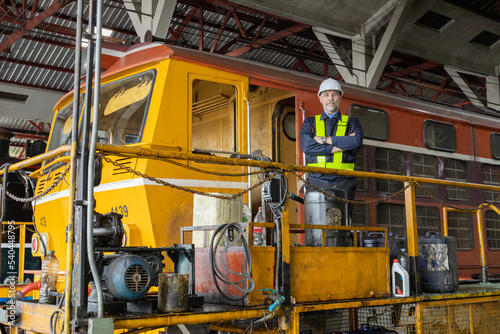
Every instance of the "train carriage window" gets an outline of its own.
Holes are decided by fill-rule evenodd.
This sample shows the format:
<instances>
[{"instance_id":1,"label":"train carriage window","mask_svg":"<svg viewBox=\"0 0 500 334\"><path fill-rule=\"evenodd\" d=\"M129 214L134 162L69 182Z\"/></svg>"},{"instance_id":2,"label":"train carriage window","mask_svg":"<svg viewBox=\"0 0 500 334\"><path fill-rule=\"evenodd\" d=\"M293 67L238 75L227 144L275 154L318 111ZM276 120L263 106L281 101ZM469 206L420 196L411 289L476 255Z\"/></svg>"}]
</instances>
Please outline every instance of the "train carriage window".
<instances>
[{"instance_id":1,"label":"train carriage window","mask_svg":"<svg viewBox=\"0 0 500 334\"><path fill-rule=\"evenodd\" d=\"M459 212L450 211L448 214L448 234L455 237L457 241L457 250L472 250L474 246L473 237L472 214L465 212Z\"/></svg>"},{"instance_id":2,"label":"train carriage window","mask_svg":"<svg viewBox=\"0 0 500 334\"><path fill-rule=\"evenodd\" d=\"M424 236L428 232L440 232L440 213L438 207L424 206L416 206L417 226L417 230L418 236Z\"/></svg>"},{"instance_id":3,"label":"train carriage window","mask_svg":"<svg viewBox=\"0 0 500 334\"><path fill-rule=\"evenodd\" d=\"M438 150L452 152L456 151L456 132L455 127L451 124L443 123L430 120L426 120L424 123L424 143L428 148Z\"/></svg>"},{"instance_id":4,"label":"train carriage window","mask_svg":"<svg viewBox=\"0 0 500 334\"><path fill-rule=\"evenodd\" d=\"M455 181L467 182L469 178L468 177L468 162L454 159L446 159L445 162L445 172L444 170L446 180ZM445 186L445 194L447 199L452 200L468 201L470 197L469 195L470 193L469 188L450 186Z\"/></svg>"},{"instance_id":5,"label":"train carriage window","mask_svg":"<svg viewBox=\"0 0 500 334\"><path fill-rule=\"evenodd\" d=\"M213 154L230 154L237 151L236 147L237 143L236 138L236 114L237 110L236 105L237 92L234 86L228 84L196 79L192 85L192 147L194 152L205 152Z\"/></svg>"},{"instance_id":6,"label":"train carriage window","mask_svg":"<svg viewBox=\"0 0 500 334\"><path fill-rule=\"evenodd\" d=\"M413 176L429 178L437 178L437 159L435 156L431 156L422 154L413 153L411 156L411 175ZM438 185L436 184L421 183L420 186L432 195L437 196L438 194ZM427 196L422 189L417 188L415 191L415 196Z\"/></svg>"},{"instance_id":7,"label":"train carriage window","mask_svg":"<svg viewBox=\"0 0 500 334\"><path fill-rule=\"evenodd\" d=\"M361 149L358 150L355 165L355 170L358 171L367 171L366 152L366 147L362 145ZM356 191L366 191L368 187L368 178L356 178Z\"/></svg>"},{"instance_id":8,"label":"train carriage window","mask_svg":"<svg viewBox=\"0 0 500 334\"><path fill-rule=\"evenodd\" d=\"M354 204L353 207L353 211L351 223L354 226L368 226L369 224L369 219L368 221L369 213L369 205L365 204Z\"/></svg>"},{"instance_id":9,"label":"train carriage window","mask_svg":"<svg viewBox=\"0 0 500 334\"><path fill-rule=\"evenodd\" d=\"M483 164L482 169L482 175L483 183L489 185L500 186L500 166L493 165ZM483 200L487 202L492 202L500 198L500 192L491 190L483 190Z\"/></svg>"},{"instance_id":10,"label":"train carriage window","mask_svg":"<svg viewBox=\"0 0 500 334\"><path fill-rule=\"evenodd\" d=\"M388 228L388 232L394 232L400 237L406 236L405 211L404 205L400 204L385 203L381 203L377 205L377 226L386 227Z\"/></svg>"},{"instance_id":11,"label":"train carriage window","mask_svg":"<svg viewBox=\"0 0 500 334\"><path fill-rule=\"evenodd\" d=\"M400 175L404 175L404 160L403 153L397 150L381 148L377 148L375 151L375 172L379 173L383 173ZM386 180L382 180L376 179L376 191L383 193L393 193L403 188L403 183L400 181Z\"/></svg>"},{"instance_id":12,"label":"train carriage window","mask_svg":"<svg viewBox=\"0 0 500 334\"><path fill-rule=\"evenodd\" d=\"M490 137L491 155L492 153L493 158L498 159L500 159L500 134L498 133L492 133Z\"/></svg>"},{"instance_id":13,"label":"train carriage window","mask_svg":"<svg viewBox=\"0 0 500 334\"><path fill-rule=\"evenodd\" d=\"M500 217L497 213L492 210L487 210L485 213L485 221L486 229L487 245L490 250L500 250Z\"/></svg>"},{"instance_id":14,"label":"train carriage window","mask_svg":"<svg viewBox=\"0 0 500 334\"><path fill-rule=\"evenodd\" d=\"M361 124L363 129L364 137L373 139L382 140L384 141L388 139L389 133L389 123L388 114L384 110L353 104L350 108L350 116L354 116L358 118Z\"/></svg>"}]
</instances>

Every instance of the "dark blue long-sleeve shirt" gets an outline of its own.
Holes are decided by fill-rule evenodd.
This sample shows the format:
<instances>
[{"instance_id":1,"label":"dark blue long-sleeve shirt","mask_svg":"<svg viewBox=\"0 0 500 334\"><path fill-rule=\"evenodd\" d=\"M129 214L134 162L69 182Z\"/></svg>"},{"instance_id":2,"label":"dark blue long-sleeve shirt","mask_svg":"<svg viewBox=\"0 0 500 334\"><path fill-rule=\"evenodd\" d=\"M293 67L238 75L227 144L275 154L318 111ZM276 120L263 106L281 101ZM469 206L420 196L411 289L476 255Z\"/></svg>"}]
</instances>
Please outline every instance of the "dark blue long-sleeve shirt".
<instances>
[{"instance_id":1,"label":"dark blue long-sleeve shirt","mask_svg":"<svg viewBox=\"0 0 500 334\"><path fill-rule=\"evenodd\" d=\"M332 118L329 118L324 110L321 116L321 120L326 120L326 126L325 137L332 137L332 145L326 144L318 144L313 137L317 136L316 131L315 117L310 117L305 120L300 131L300 139L301 147L306 156L307 162L316 162L316 156L326 156L328 162L333 161L333 155L331 152L334 147L340 148L343 152L343 157L342 161L346 163L354 163L356 159L356 154L363 142L363 131L359 120L355 117L349 117L346 129L346 136L335 136L338 121L341 117L340 112L336 112ZM309 178L315 178L328 183L335 183L337 180L346 178L342 176L313 173L309 173ZM348 136L354 132L355 136Z\"/></svg>"}]
</instances>

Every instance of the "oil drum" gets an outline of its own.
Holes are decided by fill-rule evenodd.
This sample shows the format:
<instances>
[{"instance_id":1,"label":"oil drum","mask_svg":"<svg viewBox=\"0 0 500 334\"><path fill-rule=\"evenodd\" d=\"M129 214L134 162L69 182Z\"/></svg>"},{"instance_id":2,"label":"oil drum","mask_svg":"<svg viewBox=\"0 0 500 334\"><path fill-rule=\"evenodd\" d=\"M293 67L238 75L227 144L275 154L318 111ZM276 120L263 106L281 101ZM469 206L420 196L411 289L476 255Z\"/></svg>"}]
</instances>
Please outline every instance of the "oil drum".
<instances>
[{"instance_id":1,"label":"oil drum","mask_svg":"<svg viewBox=\"0 0 500 334\"><path fill-rule=\"evenodd\" d=\"M346 226L348 221L347 212L347 204L333 199L318 191L307 191L305 195L305 224L316 225L339 225ZM325 247L346 247L350 245L350 231L332 230L325 230ZM305 229L305 246L312 247L318 247L322 246L322 230L318 229ZM342 190L333 190L323 191L330 196L335 197L345 198L345 192Z\"/></svg>"},{"instance_id":2,"label":"oil drum","mask_svg":"<svg viewBox=\"0 0 500 334\"><path fill-rule=\"evenodd\" d=\"M443 236L437 232L427 232L425 237L418 237L419 249L420 276L422 292L435 292L439 293L456 291L459 287L458 270L458 264L457 245L456 238L451 236Z\"/></svg>"}]
</instances>

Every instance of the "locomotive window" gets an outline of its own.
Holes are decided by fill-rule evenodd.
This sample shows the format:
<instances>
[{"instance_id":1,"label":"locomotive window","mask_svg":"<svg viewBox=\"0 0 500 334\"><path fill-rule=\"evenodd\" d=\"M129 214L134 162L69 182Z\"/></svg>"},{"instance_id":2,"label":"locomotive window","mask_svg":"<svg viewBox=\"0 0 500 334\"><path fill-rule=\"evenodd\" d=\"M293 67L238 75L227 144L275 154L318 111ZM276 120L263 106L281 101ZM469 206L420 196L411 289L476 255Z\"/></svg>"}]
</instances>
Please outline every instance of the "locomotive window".
<instances>
[{"instance_id":1,"label":"locomotive window","mask_svg":"<svg viewBox=\"0 0 500 334\"><path fill-rule=\"evenodd\" d=\"M417 230L418 236L424 236L428 232L440 232L440 213L438 207L422 206L416 206L417 226Z\"/></svg>"},{"instance_id":2,"label":"locomotive window","mask_svg":"<svg viewBox=\"0 0 500 334\"><path fill-rule=\"evenodd\" d=\"M404 171L404 163L403 154L401 151L389 149L381 148L377 148L375 151L375 172L380 173L394 174L399 175L403 175ZM382 180L376 179L376 191L383 193L393 193L403 188L403 182L399 181L387 180Z\"/></svg>"},{"instance_id":3,"label":"locomotive window","mask_svg":"<svg viewBox=\"0 0 500 334\"><path fill-rule=\"evenodd\" d=\"M500 217L497 213L492 210L487 210L485 213L485 221L486 229L487 245L490 250L500 250Z\"/></svg>"},{"instance_id":4,"label":"locomotive window","mask_svg":"<svg viewBox=\"0 0 500 334\"><path fill-rule=\"evenodd\" d=\"M282 119L282 123L283 133L286 137L288 139L292 141L296 141L296 130L295 128L296 124L295 119L295 114L293 111L285 114Z\"/></svg>"},{"instance_id":5,"label":"locomotive window","mask_svg":"<svg viewBox=\"0 0 500 334\"><path fill-rule=\"evenodd\" d=\"M52 132L50 140L48 147L48 151L55 149L61 145L68 144L71 139L71 134L73 118L72 111L73 113L73 103L70 103L60 110L58 112L54 122L52 126ZM83 95L80 95L80 110L82 106Z\"/></svg>"},{"instance_id":6,"label":"locomotive window","mask_svg":"<svg viewBox=\"0 0 500 334\"><path fill-rule=\"evenodd\" d=\"M236 146L236 102L237 92L235 86L228 84L196 79L192 85L192 147L194 152L209 152L213 154L230 154L237 151Z\"/></svg>"},{"instance_id":7,"label":"locomotive window","mask_svg":"<svg viewBox=\"0 0 500 334\"><path fill-rule=\"evenodd\" d=\"M154 81L154 71L148 71L114 82L102 86L100 91L99 124L100 140L113 144L118 145L132 144L140 142L142 135L142 131L148 108Z\"/></svg>"},{"instance_id":8,"label":"locomotive window","mask_svg":"<svg viewBox=\"0 0 500 334\"><path fill-rule=\"evenodd\" d=\"M445 180L468 182L468 165L466 161L451 159L445 159ZM470 197L469 188L450 186L445 186L445 190L446 198L451 200L455 200L468 201Z\"/></svg>"},{"instance_id":9,"label":"locomotive window","mask_svg":"<svg viewBox=\"0 0 500 334\"><path fill-rule=\"evenodd\" d=\"M492 133L490 137L491 153L494 159L500 159L500 134L498 133Z\"/></svg>"},{"instance_id":10,"label":"locomotive window","mask_svg":"<svg viewBox=\"0 0 500 334\"><path fill-rule=\"evenodd\" d=\"M455 237L457 241L457 250L472 250L474 245L473 238L472 213L450 211L448 214L448 234Z\"/></svg>"},{"instance_id":11,"label":"locomotive window","mask_svg":"<svg viewBox=\"0 0 500 334\"><path fill-rule=\"evenodd\" d=\"M482 175L483 183L489 185L500 186L500 166L483 164L482 169ZM500 197L500 192L496 191L488 190L483 190L483 200L487 202L492 202Z\"/></svg>"},{"instance_id":12,"label":"locomotive window","mask_svg":"<svg viewBox=\"0 0 500 334\"><path fill-rule=\"evenodd\" d=\"M388 228L388 232L394 232L400 237L406 236L405 215L404 205L400 204L384 203L380 203L377 207L377 226L386 227Z\"/></svg>"},{"instance_id":13,"label":"locomotive window","mask_svg":"<svg viewBox=\"0 0 500 334\"><path fill-rule=\"evenodd\" d=\"M413 176L431 178L437 178L437 159L435 156L431 156L422 154L413 153L411 156L411 175ZM421 183L420 186L428 192L435 196L439 195L438 194L438 185L436 184ZM416 196L427 196L422 189L416 188L415 193Z\"/></svg>"},{"instance_id":14,"label":"locomotive window","mask_svg":"<svg viewBox=\"0 0 500 334\"><path fill-rule=\"evenodd\" d=\"M373 139L382 140L384 141L388 139L389 133L389 122L387 113L384 110L376 109L364 106L353 104L350 108L350 116L354 116L358 118L361 124L363 129L364 137Z\"/></svg>"},{"instance_id":15,"label":"locomotive window","mask_svg":"<svg viewBox=\"0 0 500 334\"><path fill-rule=\"evenodd\" d=\"M425 144L428 148L437 150L453 152L456 150L456 131L454 126L450 124L444 123L428 120L424 121L424 140Z\"/></svg>"},{"instance_id":16,"label":"locomotive window","mask_svg":"<svg viewBox=\"0 0 500 334\"><path fill-rule=\"evenodd\" d=\"M355 170L358 171L367 171L366 162L366 148L363 146L358 150L355 165ZM356 191L366 191L368 187L368 179L366 178L356 178Z\"/></svg>"}]
</instances>

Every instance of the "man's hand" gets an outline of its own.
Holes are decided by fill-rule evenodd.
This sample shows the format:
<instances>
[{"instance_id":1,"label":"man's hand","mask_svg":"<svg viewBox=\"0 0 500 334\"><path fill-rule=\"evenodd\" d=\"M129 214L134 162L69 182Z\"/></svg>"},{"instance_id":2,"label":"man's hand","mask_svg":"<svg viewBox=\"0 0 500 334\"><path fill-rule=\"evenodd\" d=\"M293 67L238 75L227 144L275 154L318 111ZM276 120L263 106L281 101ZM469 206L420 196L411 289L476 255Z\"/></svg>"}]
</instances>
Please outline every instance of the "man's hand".
<instances>
[{"instance_id":1,"label":"man's hand","mask_svg":"<svg viewBox=\"0 0 500 334\"><path fill-rule=\"evenodd\" d=\"M322 139L324 137L319 136L315 136L314 139L318 144L323 144L333 145L332 142L332 137L326 137L326 141L324 144ZM350 136L355 136L355 133L351 133L347 135Z\"/></svg>"},{"instance_id":2,"label":"man's hand","mask_svg":"<svg viewBox=\"0 0 500 334\"><path fill-rule=\"evenodd\" d=\"M319 136L315 136L314 139L318 144L323 144L322 138L324 137ZM328 138L327 136L327 140L328 142Z\"/></svg>"}]
</instances>

